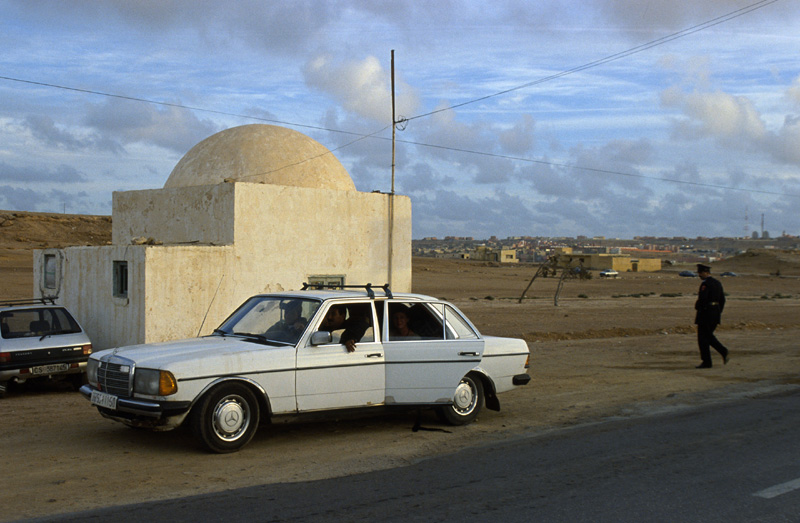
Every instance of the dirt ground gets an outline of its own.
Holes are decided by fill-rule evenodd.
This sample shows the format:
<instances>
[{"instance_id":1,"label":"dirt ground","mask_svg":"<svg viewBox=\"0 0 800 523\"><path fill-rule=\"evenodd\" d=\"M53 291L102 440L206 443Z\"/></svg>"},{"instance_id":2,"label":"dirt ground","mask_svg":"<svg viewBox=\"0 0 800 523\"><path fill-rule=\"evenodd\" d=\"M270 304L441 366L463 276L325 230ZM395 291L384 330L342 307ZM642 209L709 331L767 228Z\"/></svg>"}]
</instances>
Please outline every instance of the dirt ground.
<instances>
[{"instance_id":1,"label":"dirt ground","mask_svg":"<svg viewBox=\"0 0 800 523\"><path fill-rule=\"evenodd\" d=\"M644 414L733 397L744 397L800 386L800 253L758 252L714 265L713 273L732 270L741 276L721 279L729 298L718 337L732 349L730 364L723 366L717 354L713 369L695 370L699 362L693 326L693 301L700 280L676 275L681 266L657 273L627 273L614 280L567 281L555 306L555 279L537 279L521 304L519 298L536 269L532 265L504 266L456 260L413 259L413 291L448 299L462 309L484 334L526 338L531 352L531 384L500 396L501 412L484 411L474 424L457 428L441 425L431 413L423 413L422 426L445 431L412 430L417 414L410 412L381 413L366 418L262 427L248 447L232 455L211 455L200 450L186 429L161 434L131 429L101 418L89 403L61 382L30 383L12 388L0 404L0 470L0 520L10 520L278 482L314 480L410 464L427 457L467 447L593 421ZM24 234L19 232L25 217L3 227L4 214L0 211L0 298L30 297L32 286L30 249L52 245L47 232L51 226L64 246L73 227L83 235L76 243L109 241L111 226L101 220L69 223L40 220ZM770 276L779 265L781 277Z\"/></svg>"}]
</instances>

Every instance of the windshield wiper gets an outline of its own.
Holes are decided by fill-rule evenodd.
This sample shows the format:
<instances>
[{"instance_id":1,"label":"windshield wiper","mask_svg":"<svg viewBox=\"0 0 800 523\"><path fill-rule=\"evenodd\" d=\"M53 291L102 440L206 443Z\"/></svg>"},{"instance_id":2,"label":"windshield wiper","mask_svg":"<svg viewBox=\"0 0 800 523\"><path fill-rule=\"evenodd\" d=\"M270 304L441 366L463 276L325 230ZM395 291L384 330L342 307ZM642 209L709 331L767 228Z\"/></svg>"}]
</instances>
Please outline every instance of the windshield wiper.
<instances>
[{"instance_id":1,"label":"windshield wiper","mask_svg":"<svg viewBox=\"0 0 800 523\"><path fill-rule=\"evenodd\" d=\"M276 340L268 339L263 335L251 333L236 332L231 333L236 336L240 336L249 340L255 341L260 343L274 345L285 345L286 343Z\"/></svg>"}]
</instances>

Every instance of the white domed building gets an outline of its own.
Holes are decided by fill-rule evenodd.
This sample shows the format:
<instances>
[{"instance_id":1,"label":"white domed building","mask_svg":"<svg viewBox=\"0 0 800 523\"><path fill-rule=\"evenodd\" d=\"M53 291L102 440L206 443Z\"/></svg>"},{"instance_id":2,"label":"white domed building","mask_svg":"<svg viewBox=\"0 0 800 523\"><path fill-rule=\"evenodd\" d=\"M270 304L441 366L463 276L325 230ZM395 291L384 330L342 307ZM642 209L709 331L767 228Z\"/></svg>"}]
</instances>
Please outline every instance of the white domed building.
<instances>
[{"instance_id":1,"label":"white domed building","mask_svg":"<svg viewBox=\"0 0 800 523\"><path fill-rule=\"evenodd\" d=\"M299 289L304 282L338 282L346 284L390 284L393 291L411 291L411 204L408 196L358 192L349 174L331 152L316 141L294 130L258 123L224 130L198 143L177 163L162 189L113 193L112 246L39 250L34 253L34 293L38 296L55 296L77 316L90 335L96 349L138 343L163 341L211 333L242 301L257 293Z\"/></svg>"}]
</instances>

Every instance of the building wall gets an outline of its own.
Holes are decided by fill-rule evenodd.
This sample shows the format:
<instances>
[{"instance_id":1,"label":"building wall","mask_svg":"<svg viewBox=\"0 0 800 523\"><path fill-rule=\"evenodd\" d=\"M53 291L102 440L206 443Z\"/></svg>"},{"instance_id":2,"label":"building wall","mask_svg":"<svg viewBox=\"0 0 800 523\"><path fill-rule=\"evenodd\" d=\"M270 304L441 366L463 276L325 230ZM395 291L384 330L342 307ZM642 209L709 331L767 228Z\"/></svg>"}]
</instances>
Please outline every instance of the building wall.
<instances>
[{"instance_id":1,"label":"building wall","mask_svg":"<svg viewBox=\"0 0 800 523\"><path fill-rule=\"evenodd\" d=\"M238 296L233 293L237 276L233 246L212 247L208 246L144 246L145 257L144 264L146 276L141 286L131 290L131 294L141 294L144 298L144 338L136 343L149 343L210 334L217 327L247 298L259 291L254 291L245 296Z\"/></svg>"},{"instance_id":2,"label":"building wall","mask_svg":"<svg viewBox=\"0 0 800 523\"><path fill-rule=\"evenodd\" d=\"M144 292L129 292L143 287L145 277L144 248L140 246L71 247L61 250L60 285L56 292L59 298L57 302L67 307L75 316L87 332L95 348L107 348L122 344L138 343L145 338ZM127 298L113 297L113 261L128 260L128 283L129 293ZM41 270L34 270L34 296L45 296ZM34 250L34 269L42 268L44 255L55 250Z\"/></svg>"},{"instance_id":3,"label":"building wall","mask_svg":"<svg viewBox=\"0 0 800 523\"><path fill-rule=\"evenodd\" d=\"M233 244L234 238L234 193L236 184L230 182L212 186L198 186L166 189L114 192L112 197L113 209L112 232L112 245L130 244L131 239L139 237L152 238L165 244L184 244L217 245Z\"/></svg>"},{"instance_id":4,"label":"building wall","mask_svg":"<svg viewBox=\"0 0 800 523\"><path fill-rule=\"evenodd\" d=\"M634 260L628 255L592 254L581 255L584 259L586 268L593 270L599 270L612 269L622 273L631 271L642 272L653 272L661 270L661 260L657 258L641 258Z\"/></svg>"},{"instance_id":5,"label":"building wall","mask_svg":"<svg viewBox=\"0 0 800 523\"><path fill-rule=\"evenodd\" d=\"M312 275L345 275L347 284L389 284L397 292L411 292L411 203L407 196L257 184L236 184L236 225L235 244L241 275L247 274L249 282L258 282L260 292L276 292L289 289L298 289ZM394 201L394 226L392 232L388 226ZM264 212L252 212L259 207Z\"/></svg>"}]
</instances>

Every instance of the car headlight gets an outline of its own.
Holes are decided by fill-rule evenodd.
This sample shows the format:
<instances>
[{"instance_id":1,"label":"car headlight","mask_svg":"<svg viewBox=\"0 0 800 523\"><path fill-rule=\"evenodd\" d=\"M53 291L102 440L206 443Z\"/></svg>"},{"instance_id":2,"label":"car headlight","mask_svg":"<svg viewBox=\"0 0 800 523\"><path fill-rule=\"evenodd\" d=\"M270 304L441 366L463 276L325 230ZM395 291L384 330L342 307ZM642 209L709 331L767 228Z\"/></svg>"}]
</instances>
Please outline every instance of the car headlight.
<instances>
[{"instance_id":1,"label":"car headlight","mask_svg":"<svg viewBox=\"0 0 800 523\"><path fill-rule=\"evenodd\" d=\"M134 378L134 392L154 396L165 396L177 393L177 383L172 373L168 371L149 369L144 369L136 368Z\"/></svg>"},{"instance_id":2,"label":"car headlight","mask_svg":"<svg viewBox=\"0 0 800 523\"><path fill-rule=\"evenodd\" d=\"M87 379L89 383L93 386L97 387L97 373L99 364L98 360L90 358L87 362L86 369Z\"/></svg>"}]
</instances>

